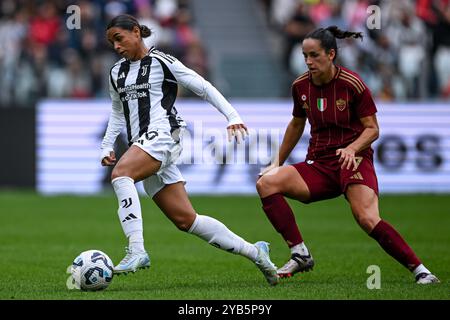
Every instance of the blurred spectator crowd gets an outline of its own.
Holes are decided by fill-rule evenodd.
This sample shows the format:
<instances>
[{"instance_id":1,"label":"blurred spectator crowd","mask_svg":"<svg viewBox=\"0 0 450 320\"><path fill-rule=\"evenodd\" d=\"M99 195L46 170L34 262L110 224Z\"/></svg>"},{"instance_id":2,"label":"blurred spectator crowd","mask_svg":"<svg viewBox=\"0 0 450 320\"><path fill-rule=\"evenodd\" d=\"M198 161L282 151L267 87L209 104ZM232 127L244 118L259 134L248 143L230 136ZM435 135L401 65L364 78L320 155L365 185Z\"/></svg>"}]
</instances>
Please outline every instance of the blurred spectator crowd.
<instances>
[{"instance_id":1,"label":"blurred spectator crowd","mask_svg":"<svg viewBox=\"0 0 450 320\"><path fill-rule=\"evenodd\" d=\"M0 106L33 107L40 98L102 98L108 96L108 77L110 68L119 58L105 38L106 25L114 16L124 13L132 14L153 31L152 37L144 39L148 47L153 45L177 57L186 65L208 79L208 58L193 21L191 3L187 0L71 0L17 0L1 0L0 5ZM340 29L364 32L364 40L347 39L338 42L339 52L337 62L359 73L367 84L377 99L390 100L425 99L450 99L450 0L259 0L266 12L267 22L274 34L282 40L280 57L290 82L306 70L300 44L305 35L316 28L337 25ZM66 23L73 12L66 12L69 5L77 5L81 12L79 29L69 29ZM372 12L367 11L372 4L380 8L380 29L368 29L366 22ZM185 96L192 93L180 89L180 95Z\"/></svg>"},{"instance_id":2,"label":"blurred spectator crowd","mask_svg":"<svg viewBox=\"0 0 450 320\"><path fill-rule=\"evenodd\" d=\"M88 98L107 97L109 73L111 67L120 57L114 51L105 36L106 26L114 16L124 13L132 14L144 25L148 26L153 32L152 36L144 40L149 48L154 45L160 49L172 54L203 76L207 76L207 58L200 39L192 25L192 16L188 0L131 0L127 1L105 0L81 1L47 0L36 1L20 0L1 0L0 5L0 66L2 71L0 75L0 107L18 106L23 107L33 107L38 100L45 97L56 98ZM69 29L67 21L75 11L66 10L71 4L80 7L80 29Z\"/></svg>"},{"instance_id":3,"label":"blurred spectator crowd","mask_svg":"<svg viewBox=\"0 0 450 320\"><path fill-rule=\"evenodd\" d=\"M283 39L282 60L286 69L291 75L291 80L307 70L301 50L300 43L309 32L317 28L335 25L344 30L355 31L363 31L364 41L354 39L338 41L338 57L337 64L341 64L359 73L372 91L376 98L386 100L427 99L450 99L450 0L329 0L260 0L266 13L268 24ZM368 17L374 12L367 9L372 5L379 6L381 28L370 30L366 24Z\"/></svg>"}]
</instances>

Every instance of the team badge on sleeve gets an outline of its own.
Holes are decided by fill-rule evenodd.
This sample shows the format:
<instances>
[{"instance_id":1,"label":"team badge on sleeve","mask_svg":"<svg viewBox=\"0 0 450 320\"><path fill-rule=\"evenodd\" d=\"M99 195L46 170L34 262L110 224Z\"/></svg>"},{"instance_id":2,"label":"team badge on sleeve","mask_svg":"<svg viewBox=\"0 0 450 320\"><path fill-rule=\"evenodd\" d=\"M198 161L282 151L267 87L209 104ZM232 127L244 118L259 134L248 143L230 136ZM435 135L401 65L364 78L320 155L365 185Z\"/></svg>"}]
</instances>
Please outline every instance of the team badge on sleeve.
<instances>
[{"instance_id":1,"label":"team badge on sleeve","mask_svg":"<svg viewBox=\"0 0 450 320\"><path fill-rule=\"evenodd\" d=\"M340 99L336 100L336 106L339 111L343 111L346 107L346 101L343 99Z\"/></svg>"},{"instance_id":2,"label":"team badge on sleeve","mask_svg":"<svg viewBox=\"0 0 450 320\"><path fill-rule=\"evenodd\" d=\"M306 110L309 109L309 106L306 102L307 98L305 94L302 94L301 99L304 103L303 104L302 108Z\"/></svg>"}]
</instances>

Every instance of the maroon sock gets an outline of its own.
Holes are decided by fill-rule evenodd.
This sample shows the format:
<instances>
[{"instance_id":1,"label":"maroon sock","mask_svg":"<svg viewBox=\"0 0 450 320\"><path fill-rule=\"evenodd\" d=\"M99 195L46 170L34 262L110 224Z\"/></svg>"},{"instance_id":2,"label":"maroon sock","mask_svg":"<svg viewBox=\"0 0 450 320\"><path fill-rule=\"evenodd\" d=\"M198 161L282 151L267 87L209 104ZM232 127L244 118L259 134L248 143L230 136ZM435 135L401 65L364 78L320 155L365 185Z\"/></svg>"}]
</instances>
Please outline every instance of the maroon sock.
<instances>
[{"instance_id":1,"label":"maroon sock","mask_svg":"<svg viewBox=\"0 0 450 320\"><path fill-rule=\"evenodd\" d=\"M289 247L295 246L303 241L301 234L296 223L295 217L291 209L282 194L277 193L261 199L263 205L263 209L267 216L269 220L277 231L279 232L287 243Z\"/></svg>"},{"instance_id":2,"label":"maroon sock","mask_svg":"<svg viewBox=\"0 0 450 320\"><path fill-rule=\"evenodd\" d=\"M381 220L370 233L370 236L375 239L386 252L407 268L411 271L421 264L420 260L417 257L413 251L401 236L391 225L386 222Z\"/></svg>"}]
</instances>

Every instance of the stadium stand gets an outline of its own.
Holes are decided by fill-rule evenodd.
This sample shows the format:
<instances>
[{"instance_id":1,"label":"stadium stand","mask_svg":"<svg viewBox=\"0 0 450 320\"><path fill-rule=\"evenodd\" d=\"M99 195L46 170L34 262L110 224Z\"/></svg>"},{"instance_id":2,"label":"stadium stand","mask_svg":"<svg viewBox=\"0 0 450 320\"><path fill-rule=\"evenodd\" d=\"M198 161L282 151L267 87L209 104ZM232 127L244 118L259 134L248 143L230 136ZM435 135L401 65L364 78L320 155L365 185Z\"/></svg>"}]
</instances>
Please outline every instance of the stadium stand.
<instances>
[{"instance_id":1,"label":"stadium stand","mask_svg":"<svg viewBox=\"0 0 450 320\"><path fill-rule=\"evenodd\" d=\"M188 66L209 79L228 97L289 97L290 82L306 69L299 45L304 36L314 28L336 24L341 28L365 32L365 41L341 42L338 62L358 72L371 89L375 98L382 100L450 99L450 0L401 0L397 1L375 0L257 0L241 1L237 0L219 1L197 0L138 0L118 1L114 0L76 1L81 11L81 29L69 30L66 25L67 8L74 1L24 1L3 0L0 6L0 87L0 107L33 107L40 98L107 98L107 76L109 67L119 58L111 49L105 39L105 26L112 17L121 13L129 13L137 16L142 24L148 25L154 32L148 43L176 56ZM377 5L381 10L381 29L368 30L366 24L369 5ZM180 96L190 96L189 92L180 89Z\"/></svg>"}]
</instances>

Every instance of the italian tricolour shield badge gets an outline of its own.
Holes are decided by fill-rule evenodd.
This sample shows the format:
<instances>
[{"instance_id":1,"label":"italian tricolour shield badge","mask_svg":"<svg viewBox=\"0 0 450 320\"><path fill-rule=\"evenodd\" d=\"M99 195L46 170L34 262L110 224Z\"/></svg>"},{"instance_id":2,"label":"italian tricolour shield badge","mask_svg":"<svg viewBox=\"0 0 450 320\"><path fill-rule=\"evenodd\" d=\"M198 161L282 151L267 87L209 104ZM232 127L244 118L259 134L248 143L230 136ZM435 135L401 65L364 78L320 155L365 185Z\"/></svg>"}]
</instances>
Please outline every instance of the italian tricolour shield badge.
<instances>
[{"instance_id":1,"label":"italian tricolour shield badge","mask_svg":"<svg viewBox=\"0 0 450 320\"><path fill-rule=\"evenodd\" d=\"M327 99L325 98L318 98L317 100L317 104L318 110L322 112L326 110L327 106Z\"/></svg>"}]
</instances>

